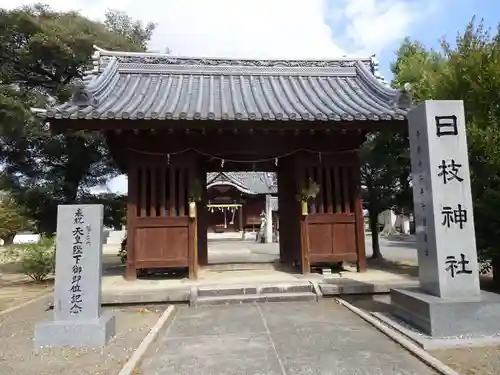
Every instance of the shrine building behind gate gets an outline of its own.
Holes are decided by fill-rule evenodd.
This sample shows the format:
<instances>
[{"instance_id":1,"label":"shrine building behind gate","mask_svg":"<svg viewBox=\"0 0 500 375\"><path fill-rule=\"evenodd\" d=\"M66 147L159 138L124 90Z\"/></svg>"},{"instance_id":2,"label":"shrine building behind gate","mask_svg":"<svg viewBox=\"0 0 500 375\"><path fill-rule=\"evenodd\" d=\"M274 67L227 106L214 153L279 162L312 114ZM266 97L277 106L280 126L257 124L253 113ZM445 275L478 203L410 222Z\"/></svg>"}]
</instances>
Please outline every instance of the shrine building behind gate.
<instances>
[{"instance_id":1,"label":"shrine building behind gate","mask_svg":"<svg viewBox=\"0 0 500 375\"><path fill-rule=\"evenodd\" d=\"M311 265L331 264L344 261L357 263L359 272L366 268L362 203L361 198L359 149L370 131L386 128L403 129L407 124L405 115L409 102L406 93L391 89L377 77L374 59L298 60L263 60L188 58L149 53L112 52L96 49L92 70L86 73L83 84L76 88L70 101L39 114L49 121L53 132L69 132L77 130L98 131L105 134L111 154L128 178L127 230L128 238L127 279L135 279L139 268L188 267L190 278L197 278L198 266L207 263L207 172L243 171L272 172L277 174L280 226L280 258L282 263L298 265L303 273L309 273Z\"/></svg>"},{"instance_id":2,"label":"shrine building behind gate","mask_svg":"<svg viewBox=\"0 0 500 375\"><path fill-rule=\"evenodd\" d=\"M263 172L212 172L207 174L207 201L206 208L207 222L206 226L208 231L213 233L234 232L257 232L261 225L262 218L269 216L271 220L271 224L275 231L278 226L277 178L275 173Z\"/></svg>"}]
</instances>

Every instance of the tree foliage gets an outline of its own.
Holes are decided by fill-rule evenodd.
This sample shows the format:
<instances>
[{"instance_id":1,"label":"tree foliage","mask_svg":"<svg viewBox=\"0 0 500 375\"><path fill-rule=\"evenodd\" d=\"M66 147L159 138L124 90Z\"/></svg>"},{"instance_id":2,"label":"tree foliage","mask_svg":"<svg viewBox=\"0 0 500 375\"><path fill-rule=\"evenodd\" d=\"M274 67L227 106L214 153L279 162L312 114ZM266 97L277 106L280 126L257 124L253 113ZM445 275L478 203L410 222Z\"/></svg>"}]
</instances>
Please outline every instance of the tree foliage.
<instances>
[{"instance_id":1,"label":"tree foliage","mask_svg":"<svg viewBox=\"0 0 500 375\"><path fill-rule=\"evenodd\" d=\"M434 51L424 48L419 42L406 39L398 52L397 61L393 64L394 84L400 86L407 82L412 83L414 96L419 101L430 99L459 99L464 101L475 221L477 244L480 256L484 260L491 260L495 268L495 278L500 278L500 248L497 241L500 235L500 150L500 107L498 103L498 94L500 90L500 26L495 30L485 29L483 22L478 22L473 18L462 33L459 33L453 43L443 40L440 51Z\"/></svg>"},{"instance_id":2,"label":"tree foliage","mask_svg":"<svg viewBox=\"0 0 500 375\"><path fill-rule=\"evenodd\" d=\"M35 282L40 283L46 280L48 276L49 276L55 272L55 237L42 237L38 243L34 243L23 245L12 246L3 251L0 258L9 262L19 263L21 271Z\"/></svg>"},{"instance_id":3,"label":"tree foliage","mask_svg":"<svg viewBox=\"0 0 500 375\"><path fill-rule=\"evenodd\" d=\"M362 162L361 169L361 181L365 188L364 200L368 203L369 219L370 227L372 235L372 243L373 257L378 258L382 257L378 240L379 235L378 230L378 216L384 210L390 208L395 208L397 204L403 207L406 203L404 193L407 189L407 183L409 172L405 166L407 163L408 153L405 147L406 141L404 134L395 134L391 131L379 131L369 135L362 148L360 153L360 157Z\"/></svg>"},{"instance_id":4,"label":"tree foliage","mask_svg":"<svg viewBox=\"0 0 500 375\"><path fill-rule=\"evenodd\" d=\"M156 23L148 22L145 26L139 21L134 21L130 16L123 12L118 10L107 10L105 14L105 19L104 24L108 30L110 30L115 34L126 40L133 45L138 46L145 51L147 47L147 43L151 38L156 27Z\"/></svg>"},{"instance_id":5,"label":"tree foliage","mask_svg":"<svg viewBox=\"0 0 500 375\"><path fill-rule=\"evenodd\" d=\"M102 204L104 207L104 227L113 228L116 230L121 230L122 226L126 224L126 196L112 193L102 193L97 195L87 194L82 196L80 200L81 204Z\"/></svg>"},{"instance_id":6,"label":"tree foliage","mask_svg":"<svg viewBox=\"0 0 500 375\"><path fill-rule=\"evenodd\" d=\"M89 192L89 188L103 183L116 174L117 170L110 157L103 137L97 134L74 133L59 135L51 134L44 125L30 113L29 107L41 108L69 99L73 85L81 80L89 66L94 49L93 45L112 50L143 51L152 34L155 25L149 24L144 27L121 12L107 11L105 23L90 20L75 12L55 12L45 5L35 5L11 10L0 9L0 43L0 161L4 166L0 187L9 191L16 200L26 208L30 216L36 220L39 231L51 233L55 230L57 205L63 203L73 203Z\"/></svg>"},{"instance_id":7,"label":"tree foliage","mask_svg":"<svg viewBox=\"0 0 500 375\"><path fill-rule=\"evenodd\" d=\"M4 241L4 245L8 245L12 244L15 235L21 231L26 230L30 228L30 222L23 210L12 198L7 197L3 197L0 201L0 238Z\"/></svg>"}]
</instances>

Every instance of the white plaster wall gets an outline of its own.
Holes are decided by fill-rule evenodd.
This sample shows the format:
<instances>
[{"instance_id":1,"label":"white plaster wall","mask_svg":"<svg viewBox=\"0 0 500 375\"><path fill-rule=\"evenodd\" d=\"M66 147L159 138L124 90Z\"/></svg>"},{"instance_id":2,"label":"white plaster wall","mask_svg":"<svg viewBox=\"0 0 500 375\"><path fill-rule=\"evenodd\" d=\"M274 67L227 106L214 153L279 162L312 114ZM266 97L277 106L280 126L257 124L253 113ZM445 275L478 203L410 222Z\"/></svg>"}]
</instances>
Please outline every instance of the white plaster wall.
<instances>
[{"instance_id":1,"label":"white plaster wall","mask_svg":"<svg viewBox=\"0 0 500 375\"><path fill-rule=\"evenodd\" d=\"M27 233L25 234L19 234L14 237L13 243L16 244L22 244L35 243L39 241L40 239L40 235L38 234ZM0 245L4 245L4 241L0 239Z\"/></svg>"}]
</instances>

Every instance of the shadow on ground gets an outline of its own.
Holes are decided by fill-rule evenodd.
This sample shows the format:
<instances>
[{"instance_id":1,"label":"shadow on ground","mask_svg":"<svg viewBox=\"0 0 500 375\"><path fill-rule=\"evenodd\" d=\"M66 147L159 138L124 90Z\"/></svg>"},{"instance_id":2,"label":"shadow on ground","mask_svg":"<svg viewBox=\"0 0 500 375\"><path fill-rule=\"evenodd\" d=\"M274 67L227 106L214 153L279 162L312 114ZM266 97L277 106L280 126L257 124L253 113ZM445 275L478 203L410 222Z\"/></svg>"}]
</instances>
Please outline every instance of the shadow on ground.
<instances>
[{"instance_id":1,"label":"shadow on ground","mask_svg":"<svg viewBox=\"0 0 500 375\"><path fill-rule=\"evenodd\" d=\"M384 243L384 247L387 247L392 248L390 247L400 248L403 246L408 248L416 250L417 248L417 244L416 242L408 241L404 242L400 241L386 240Z\"/></svg>"},{"instance_id":2,"label":"shadow on ground","mask_svg":"<svg viewBox=\"0 0 500 375\"><path fill-rule=\"evenodd\" d=\"M500 294L500 285L499 283L495 283L493 282L493 278L490 276L482 276L480 277L481 289L483 290L495 293Z\"/></svg>"},{"instance_id":3,"label":"shadow on ground","mask_svg":"<svg viewBox=\"0 0 500 375\"><path fill-rule=\"evenodd\" d=\"M13 281L8 281L10 280L4 281L0 280L0 287L29 287L33 286L35 287L46 288L53 287L54 285L54 277L50 277L45 280L40 282L35 282L34 280L28 279L17 280Z\"/></svg>"},{"instance_id":4,"label":"shadow on ground","mask_svg":"<svg viewBox=\"0 0 500 375\"><path fill-rule=\"evenodd\" d=\"M0 274L18 274L22 273L22 268L20 262L6 262L4 263L0 263Z\"/></svg>"},{"instance_id":5,"label":"shadow on ground","mask_svg":"<svg viewBox=\"0 0 500 375\"><path fill-rule=\"evenodd\" d=\"M392 272L397 274L402 275L414 277L418 277L418 265L414 265L390 260L382 258L380 259L372 259L368 258L367 261L369 269L379 270L388 272Z\"/></svg>"},{"instance_id":6,"label":"shadow on ground","mask_svg":"<svg viewBox=\"0 0 500 375\"><path fill-rule=\"evenodd\" d=\"M373 312L390 313L392 309L389 295L345 295L340 298L344 300L361 309L365 311Z\"/></svg>"}]
</instances>

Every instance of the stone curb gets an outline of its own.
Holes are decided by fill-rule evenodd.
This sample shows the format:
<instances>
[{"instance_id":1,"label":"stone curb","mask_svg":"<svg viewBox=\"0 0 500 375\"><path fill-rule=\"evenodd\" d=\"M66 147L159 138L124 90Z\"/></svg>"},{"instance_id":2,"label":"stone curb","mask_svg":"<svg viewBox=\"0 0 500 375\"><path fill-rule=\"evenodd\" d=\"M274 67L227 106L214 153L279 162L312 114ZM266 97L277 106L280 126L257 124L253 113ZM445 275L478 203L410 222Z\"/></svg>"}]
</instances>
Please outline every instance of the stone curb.
<instances>
[{"instance_id":1,"label":"stone curb","mask_svg":"<svg viewBox=\"0 0 500 375\"><path fill-rule=\"evenodd\" d=\"M324 297L323 293L320 287L318 282L314 281L309 281L310 284L312 288L314 293L315 293L317 297L317 301L318 301Z\"/></svg>"},{"instance_id":2,"label":"stone curb","mask_svg":"<svg viewBox=\"0 0 500 375\"><path fill-rule=\"evenodd\" d=\"M136 368L144 356L147 350L157 337L159 332L167 322L175 309L174 305L170 305L164 312L153 327L151 329L147 336L145 337L124 366L123 367L117 375L133 375Z\"/></svg>"},{"instance_id":3,"label":"stone curb","mask_svg":"<svg viewBox=\"0 0 500 375\"><path fill-rule=\"evenodd\" d=\"M318 284L319 288L324 296L334 296L349 295L364 294L368 295L379 294L389 294L391 289L400 288L413 287L418 285L418 281L407 281L388 283L370 283L347 279L338 279L334 280L330 280L327 282L319 282Z\"/></svg>"},{"instance_id":4,"label":"stone curb","mask_svg":"<svg viewBox=\"0 0 500 375\"><path fill-rule=\"evenodd\" d=\"M372 325L391 339L393 340L419 359L442 375L462 375L457 372L425 351L403 335L387 326L369 314L358 308L346 301L336 297L336 301Z\"/></svg>"},{"instance_id":5,"label":"stone curb","mask_svg":"<svg viewBox=\"0 0 500 375\"><path fill-rule=\"evenodd\" d=\"M0 316L7 314L18 309L39 301L47 297L53 293L53 291L50 291L32 299L17 305L4 310L0 311Z\"/></svg>"}]
</instances>

